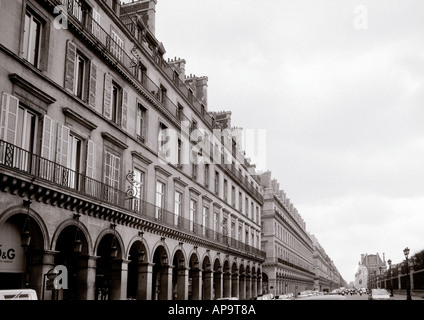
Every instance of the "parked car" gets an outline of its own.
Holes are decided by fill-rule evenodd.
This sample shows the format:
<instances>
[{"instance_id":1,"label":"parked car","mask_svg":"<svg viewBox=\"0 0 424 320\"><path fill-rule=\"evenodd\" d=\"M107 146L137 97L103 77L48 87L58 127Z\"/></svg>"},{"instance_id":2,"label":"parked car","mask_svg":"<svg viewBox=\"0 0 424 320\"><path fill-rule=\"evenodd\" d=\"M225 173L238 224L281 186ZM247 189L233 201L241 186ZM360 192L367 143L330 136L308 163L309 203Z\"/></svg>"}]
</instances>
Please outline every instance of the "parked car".
<instances>
[{"instance_id":1,"label":"parked car","mask_svg":"<svg viewBox=\"0 0 424 320\"><path fill-rule=\"evenodd\" d=\"M37 294L35 290L31 289L9 289L7 290L0 290L0 300L38 300Z\"/></svg>"},{"instance_id":2,"label":"parked car","mask_svg":"<svg viewBox=\"0 0 424 320\"><path fill-rule=\"evenodd\" d=\"M386 289L372 289L370 294L368 298L368 300L394 300Z\"/></svg>"},{"instance_id":3,"label":"parked car","mask_svg":"<svg viewBox=\"0 0 424 320\"><path fill-rule=\"evenodd\" d=\"M218 298L215 300L239 300L238 297L223 297L222 298Z\"/></svg>"},{"instance_id":4,"label":"parked car","mask_svg":"<svg viewBox=\"0 0 424 320\"><path fill-rule=\"evenodd\" d=\"M297 298L296 300L347 300L346 296L344 295L312 295L310 296L306 296Z\"/></svg>"}]
</instances>

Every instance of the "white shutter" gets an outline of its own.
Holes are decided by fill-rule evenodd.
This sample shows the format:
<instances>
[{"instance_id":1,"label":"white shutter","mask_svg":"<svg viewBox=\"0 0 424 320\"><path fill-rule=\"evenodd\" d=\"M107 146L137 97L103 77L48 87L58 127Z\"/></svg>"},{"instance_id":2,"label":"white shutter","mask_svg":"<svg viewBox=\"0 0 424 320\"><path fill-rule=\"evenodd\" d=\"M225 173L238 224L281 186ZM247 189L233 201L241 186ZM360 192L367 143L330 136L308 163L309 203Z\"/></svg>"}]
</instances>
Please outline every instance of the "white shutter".
<instances>
[{"instance_id":1,"label":"white shutter","mask_svg":"<svg viewBox=\"0 0 424 320\"><path fill-rule=\"evenodd\" d=\"M93 7L92 14L93 21L92 24L92 32L96 38L100 39L100 13L96 10Z\"/></svg>"},{"instance_id":2,"label":"white shutter","mask_svg":"<svg viewBox=\"0 0 424 320\"><path fill-rule=\"evenodd\" d=\"M90 75L89 90L88 101L89 99L89 106L93 108L95 108L96 89L97 81L97 66L91 61Z\"/></svg>"},{"instance_id":3,"label":"white shutter","mask_svg":"<svg viewBox=\"0 0 424 320\"><path fill-rule=\"evenodd\" d=\"M63 125L59 124L58 123L57 138L57 139L56 162L61 165L66 167L67 165L68 167L68 154L69 144L70 132L69 128Z\"/></svg>"},{"instance_id":4,"label":"white shutter","mask_svg":"<svg viewBox=\"0 0 424 320\"><path fill-rule=\"evenodd\" d=\"M92 140L88 140L87 145L87 149L86 176L90 178L95 178L95 167L96 157L95 148L95 144Z\"/></svg>"},{"instance_id":5,"label":"white shutter","mask_svg":"<svg viewBox=\"0 0 424 320\"><path fill-rule=\"evenodd\" d=\"M43 122L43 133L42 140L41 153L41 157L42 157L48 160L53 160L53 120L49 117L46 115L44 115Z\"/></svg>"},{"instance_id":6,"label":"white shutter","mask_svg":"<svg viewBox=\"0 0 424 320\"><path fill-rule=\"evenodd\" d=\"M112 96L112 76L106 72L105 76L104 87L104 106L103 115L109 120L113 119L112 118L111 102Z\"/></svg>"},{"instance_id":7,"label":"white shutter","mask_svg":"<svg viewBox=\"0 0 424 320\"><path fill-rule=\"evenodd\" d=\"M67 45L66 57L65 66L65 84L64 86L66 90L72 93L74 93L74 82L75 72L76 50L76 46L73 42L68 40Z\"/></svg>"},{"instance_id":8,"label":"white shutter","mask_svg":"<svg viewBox=\"0 0 424 320\"><path fill-rule=\"evenodd\" d=\"M128 91L124 89L123 88L122 106L121 128L126 129L127 127L127 118L128 100Z\"/></svg>"},{"instance_id":9,"label":"white shutter","mask_svg":"<svg viewBox=\"0 0 424 320\"><path fill-rule=\"evenodd\" d=\"M18 116L19 99L9 94L3 92L2 96L1 119L0 124L1 122L0 133L0 139L4 140L9 143L14 144L16 143L16 132Z\"/></svg>"}]
</instances>

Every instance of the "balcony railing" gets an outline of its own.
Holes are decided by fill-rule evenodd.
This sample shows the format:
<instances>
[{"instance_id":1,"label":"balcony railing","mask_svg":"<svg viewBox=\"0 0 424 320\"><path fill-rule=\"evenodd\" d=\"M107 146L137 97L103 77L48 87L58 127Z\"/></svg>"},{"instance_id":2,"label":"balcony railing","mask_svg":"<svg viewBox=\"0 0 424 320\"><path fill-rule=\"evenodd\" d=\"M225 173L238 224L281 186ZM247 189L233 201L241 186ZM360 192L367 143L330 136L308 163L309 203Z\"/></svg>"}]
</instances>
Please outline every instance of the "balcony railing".
<instances>
[{"instance_id":1,"label":"balcony railing","mask_svg":"<svg viewBox=\"0 0 424 320\"><path fill-rule=\"evenodd\" d=\"M140 199L127 197L127 193L119 189L86 176L59 164L54 162L2 140L0 140L0 169L3 171L7 169L34 177L52 184L69 192L70 190L77 193L107 204L113 205L117 207L139 215L147 219L169 227L207 239L260 257L265 257L265 252L223 234L206 226L149 203Z\"/></svg>"}]
</instances>

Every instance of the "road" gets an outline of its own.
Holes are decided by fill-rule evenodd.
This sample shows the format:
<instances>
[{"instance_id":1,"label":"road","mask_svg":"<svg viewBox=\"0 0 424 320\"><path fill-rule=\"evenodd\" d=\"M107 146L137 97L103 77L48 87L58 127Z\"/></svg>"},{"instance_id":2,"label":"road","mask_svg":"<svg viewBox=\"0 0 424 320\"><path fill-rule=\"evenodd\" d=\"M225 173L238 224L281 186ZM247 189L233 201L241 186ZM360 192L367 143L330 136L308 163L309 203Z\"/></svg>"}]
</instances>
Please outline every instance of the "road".
<instances>
[{"instance_id":1,"label":"road","mask_svg":"<svg viewBox=\"0 0 424 320\"><path fill-rule=\"evenodd\" d=\"M364 294L362 294L362 296L358 294L354 295L347 295L347 300L368 300L368 295ZM394 300L406 300L406 294L404 295L394 295ZM424 301L424 299L420 297L415 296L411 296L412 300L419 300Z\"/></svg>"}]
</instances>

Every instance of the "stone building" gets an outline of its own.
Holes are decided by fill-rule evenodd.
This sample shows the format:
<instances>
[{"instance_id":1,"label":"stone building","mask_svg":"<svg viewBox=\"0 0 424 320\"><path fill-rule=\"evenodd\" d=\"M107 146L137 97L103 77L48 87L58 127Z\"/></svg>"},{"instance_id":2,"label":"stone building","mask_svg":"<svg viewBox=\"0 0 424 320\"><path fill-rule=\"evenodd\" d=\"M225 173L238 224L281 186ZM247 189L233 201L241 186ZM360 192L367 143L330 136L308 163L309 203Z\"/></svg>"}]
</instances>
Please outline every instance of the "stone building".
<instances>
[{"instance_id":1,"label":"stone building","mask_svg":"<svg viewBox=\"0 0 424 320\"><path fill-rule=\"evenodd\" d=\"M292 293L296 295L300 292L306 290L312 290L314 286L314 278L313 255L314 251L312 241L306 229L306 224L284 191L280 189L279 182L271 177L271 171L266 171L260 175L264 198L264 203L262 211L262 248L266 253L266 259L262 266L263 272L264 291L277 295L285 293Z\"/></svg>"},{"instance_id":2,"label":"stone building","mask_svg":"<svg viewBox=\"0 0 424 320\"><path fill-rule=\"evenodd\" d=\"M210 112L207 100L207 78L185 74L185 60L179 58L164 60L165 47L155 36L155 0L143 0L121 5L117 0L0 0L0 86L1 96L0 135L0 245L14 254L0 258L0 288L34 288L43 299L108 299L183 300L213 299L225 296L237 296L241 299L249 299L262 293L262 264L266 254L261 248L261 214L263 199L260 181L231 132L231 112ZM312 285L312 267L308 262L312 249L297 213L283 200L278 199L281 236L279 249L278 279L284 279L290 290L296 285L307 287ZM63 283L52 288L44 285L48 272L60 269Z\"/></svg>"},{"instance_id":3,"label":"stone building","mask_svg":"<svg viewBox=\"0 0 424 320\"><path fill-rule=\"evenodd\" d=\"M369 288L372 286L376 287L379 286L378 281L375 281L379 276L384 274L387 270L387 267L385 259L385 255L383 252L383 257L382 259L378 253L374 254L361 254L361 259L358 263L358 270L355 274L355 282L354 284L356 288Z\"/></svg>"}]
</instances>

